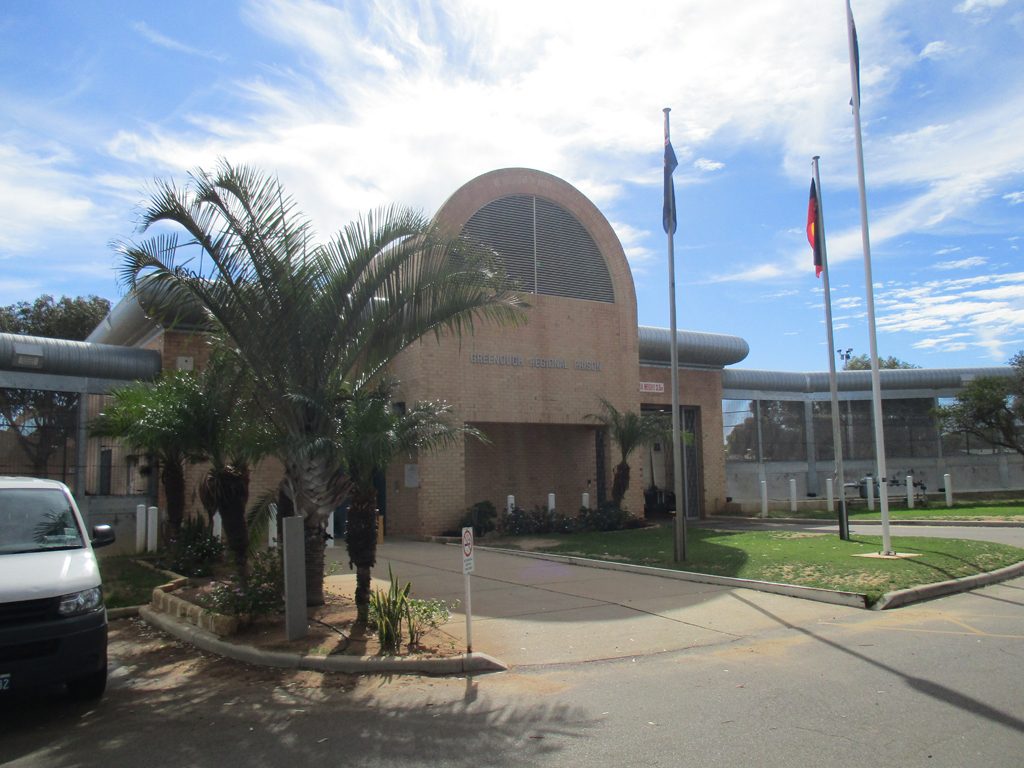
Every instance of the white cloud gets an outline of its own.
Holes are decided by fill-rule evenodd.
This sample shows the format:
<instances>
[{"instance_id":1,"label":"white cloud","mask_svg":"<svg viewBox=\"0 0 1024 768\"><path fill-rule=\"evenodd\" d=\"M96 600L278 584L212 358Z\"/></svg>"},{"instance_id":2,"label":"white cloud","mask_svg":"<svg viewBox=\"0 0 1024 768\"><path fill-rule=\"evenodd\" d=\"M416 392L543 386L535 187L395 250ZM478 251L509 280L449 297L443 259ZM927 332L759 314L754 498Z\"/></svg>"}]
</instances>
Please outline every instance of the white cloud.
<instances>
[{"instance_id":1,"label":"white cloud","mask_svg":"<svg viewBox=\"0 0 1024 768\"><path fill-rule=\"evenodd\" d=\"M953 8L955 12L964 14L981 13L1004 6L1008 0L964 0Z\"/></svg>"},{"instance_id":2,"label":"white cloud","mask_svg":"<svg viewBox=\"0 0 1024 768\"><path fill-rule=\"evenodd\" d=\"M755 267L744 269L739 269L734 272L713 276L703 282L710 284L728 282L759 282L783 276L786 272L779 266L774 264L762 264Z\"/></svg>"},{"instance_id":3,"label":"white cloud","mask_svg":"<svg viewBox=\"0 0 1024 768\"><path fill-rule=\"evenodd\" d=\"M75 179L65 169L72 159L63 148L54 148L48 153L29 154L12 145L0 144L0 258L15 256L34 247L43 232L48 236L55 230L89 228L98 212L83 181Z\"/></svg>"},{"instance_id":4,"label":"white cloud","mask_svg":"<svg viewBox=\"0 0 1024 768\"><path fill-rule=\"evenodd\" d=\"M1012 205L1016 205L1024 203L1024 191L1016 191L1003 195L1003 199L1008 201Z\"/></svg>"},{"instance_id":5,"label":"white cloud","mask_svg":"<svg viewBox=\"0 0 1024 768\"><path fill-rule=\"evenodd\" d=\"M132 28L146 40L159 47L176 52L222 62L227 58L223 55L197 49L167 36L153 29L144 22L138 21L132 23Z\"/></svg>"},{"instance_id":6,"label":"white cloud","mask_svg":"<svg viewBox=\"0 0 1024 768\"><path fill-rule=\"evenodd\" d=\"M935 263L933 266L935 269L946 270L952 270L965 269L973 267L982 266L988 262L984 257L969 257L962 259Z\"/></svg>"},{"instance_id":7,"label":"white cloud","mask_svg":"<svg viewBox=\"0 0 1024 768\"><path fill-rule=\"evenodd\" d=\"M704 158L699 158L694 163L694 167L701 171L711 172L723 169L726 165L722 162L714 161Z\"/></svg>"},{"instance_id":8,"label":"white cloud","mask_svg":"<svg viewBox=\"0 0 1024 768\"><path fill-rule=\"evenodd\" d=\"M947 41L932 41L925 46L917 56L921 59L936 59L950 57L955 51Z\"/></svg>"},{"instance_id":9,"label":"white cloud","mask_svg":"<svg viewBox=\"0 0 1024 768\"><path fill-rule=\"evenodd\" d=\"M981 350L995 362L1003 362L1024 333L1024 272L945 280L936 280L921 284L887 288L877 301L880 310L876 319L878 331L919 334L923 337L911 343L914 348L945 352L960 352L968 350Z\"/></svg>"}]
</instances>

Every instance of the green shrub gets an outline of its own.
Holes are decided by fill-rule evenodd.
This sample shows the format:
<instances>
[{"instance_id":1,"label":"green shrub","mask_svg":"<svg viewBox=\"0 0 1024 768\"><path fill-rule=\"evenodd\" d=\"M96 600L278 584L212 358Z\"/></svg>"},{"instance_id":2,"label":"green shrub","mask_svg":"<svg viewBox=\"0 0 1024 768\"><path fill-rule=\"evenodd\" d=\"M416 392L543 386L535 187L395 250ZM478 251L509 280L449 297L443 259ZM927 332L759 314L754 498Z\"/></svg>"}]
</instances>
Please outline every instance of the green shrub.
<instances>
[{"instance_id":1,"label":"green shrub","mask_svg":"<svg viewBox=\"0 0 1024 768\"><path fill-rule=\"evenodd\" d=\"M499 532L503 535L512 536L557 533L571 533L576 529L577 525L575 520L560 513L556 510L551 510L536 504L533 509L528 511L517 506L513 510L504 512L499 518L498 523Z\"/></svg>"},{"instance_id":2,"label":"green shrub","mask_svg":"<svg viewBox=\"0 0 1024 768\"><path fill-rule=\"evenodd\" d=\"M416 645L424 633L430 629L436 629L449 621L452 606L440 599L422 599L408 598L406 620L410 645Z\"/></svg>"},{"instance_id":3,"label":"green shrub","mask_svg":"<svg viewBox=\"0 0 1024 768\"><path fill-rule=\"evenodd\" d=\"M466 511L459 523L460 528L465 527L472 527L476 538L481 538L496 528L497 511L493 503L485 500L474 504Z\"/></svg>"},{"instance_id":4,"label":"green shrub","mask_svg":"<svg viewBox=\"0 0 1024 768\"><path fill-rule=\"evenodd\" d=\"M620 530L628 526L632 518L630 514L608 500L594 509L580 508L580 525L583 529L597 531L611 531Z\"/></svg>"},{"instance_id":5,"label":"green shrub","mask_svg":"<svg viewBox=\"0 0 1024 768\"><path fill-rule=\"evenodd\" d=\"M224 546L202 519L196 518L184 521L177 537L169 542L168 554L160 560L161 567L185 576L195 577L211 575L214 566L223 561Z\"/></svg>"},{"instance_id":6,"label":"green shrub","mask_svg":"<svg viewBox=\"0 0 1024 768\"><path fill-rule=\"evenodd\" d=\"M265 615L280 612L283 608L283 570L280 555L276 552L261 552L250 558L248 582L243 583L236 577L232 577L229 581L216 584L211 591L200 599L200 604L204 607L222 614L233 615Z\"/></svg>"},{"instance_id":7,"label":"green shrub","mask_svg":"<svg viewBox=\"0 0 1024 768\"><path fill-rule=\"evenodd\" d=\"M377 590L370 596L370 621L376 626L382 653L397 653L400 649L402 637L402 624L409 614L409 594L411 590L411 582L407 582L404 587L400 587L389 564L389 575L390 585L387 591Z\"/></svg>"}]
</instances>

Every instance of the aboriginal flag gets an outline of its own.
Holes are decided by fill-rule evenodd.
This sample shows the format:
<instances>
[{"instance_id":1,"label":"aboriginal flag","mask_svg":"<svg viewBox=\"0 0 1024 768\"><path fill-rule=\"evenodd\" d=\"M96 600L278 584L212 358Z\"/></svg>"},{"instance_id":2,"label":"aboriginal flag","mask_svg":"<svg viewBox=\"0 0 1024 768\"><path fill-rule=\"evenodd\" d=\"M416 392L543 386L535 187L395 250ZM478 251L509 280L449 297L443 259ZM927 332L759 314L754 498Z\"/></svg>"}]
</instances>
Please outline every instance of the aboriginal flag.
<instances>
[{"instance_id":1,"label":"aboriginal flag","mask_svg":"<svg viewBox=\"0 0 1024 768\"><path fill-rule=\"evenodd\" d=\"M820 277L823 269L822 246L820 226L820 215L818 203L818 197L815 182L812 178L810 189L806 229L808 241L813 250L813 263L815 267L816 277Z\"/></svg>"}]
</instances>

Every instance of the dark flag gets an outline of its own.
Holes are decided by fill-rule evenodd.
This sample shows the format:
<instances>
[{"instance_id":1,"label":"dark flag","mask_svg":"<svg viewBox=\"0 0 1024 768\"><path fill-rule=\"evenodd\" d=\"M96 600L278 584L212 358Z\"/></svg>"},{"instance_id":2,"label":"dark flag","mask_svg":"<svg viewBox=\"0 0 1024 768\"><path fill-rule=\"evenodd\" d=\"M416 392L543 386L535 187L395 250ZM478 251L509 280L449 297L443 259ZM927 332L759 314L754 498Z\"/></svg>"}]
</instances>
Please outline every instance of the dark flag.
<instances>
[{"instance_id":1,"label":"dark flag","mask_svg":"<svg viewBox=\"0 0 1024 768\"><path fill-rule=\"evenodd\" d=\"M808 241L813 250L813 260L816 276L820 278L823 268L821 234L819 224L819 211L817 193L815 181L811 180L806 229Z\"/></svg>"},{"instance_id":2,"label":"dark flag","mask_svg":"<svg viewBox=\"0 0 1024 768\"><path fill-rule=\"evenodd\" d=\"M668 234L674 234L676 230L676 210L673 178L672 174L678 163L669 137L666 132L664 158L664 192L663 215L663 229Z\"/></svg>"},{"instance_id":3,"label":"dark flag","mask_svg":"<svg viewBox=\"0 0 1024 768\"><path fill-rule=\"evenodd\" d=\"M859 55L859 45L855 23L851 11L849 15L850 34L852 38L852 51L854 67L856 74L856 87L854 95L851 99L850 103L851 107L854 106L854 98L856 101L856 107L859 109L861 102L860 72Z\"/></svg>"}]
</instances>

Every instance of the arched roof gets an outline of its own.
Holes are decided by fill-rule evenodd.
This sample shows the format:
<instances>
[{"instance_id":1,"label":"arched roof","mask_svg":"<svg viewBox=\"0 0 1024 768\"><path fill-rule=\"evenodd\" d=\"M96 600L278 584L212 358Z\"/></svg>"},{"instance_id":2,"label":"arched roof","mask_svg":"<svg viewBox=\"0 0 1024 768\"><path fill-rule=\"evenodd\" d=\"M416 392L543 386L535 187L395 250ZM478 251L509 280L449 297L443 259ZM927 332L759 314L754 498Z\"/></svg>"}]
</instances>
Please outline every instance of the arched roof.
<instances>
[{"instance_id":1,"label":"arched roof","mask_svg":"<svg viewBox=\"0 0 1024 768\"><path fill-rule=\"evenodd\" d=\"M744 339L732 335L677 330L677 353L679 364L684 367L719 368L742 361L749 352L749 346ZM639 360L641 365L669 366L671 362L671 329L646 326L640 326L638 330L639 334Z\"/></svg>"}]
</instances>

